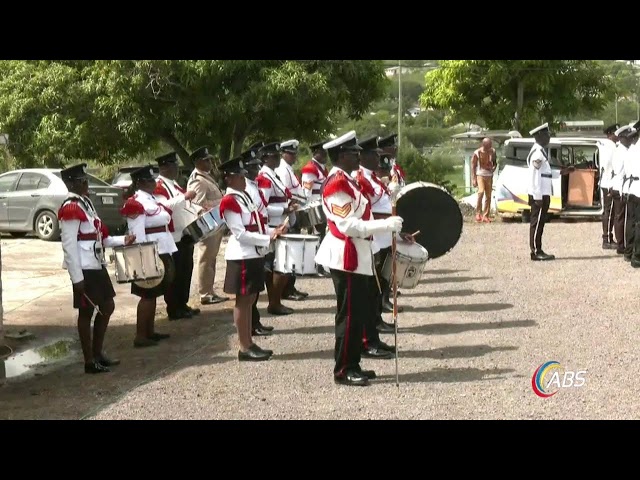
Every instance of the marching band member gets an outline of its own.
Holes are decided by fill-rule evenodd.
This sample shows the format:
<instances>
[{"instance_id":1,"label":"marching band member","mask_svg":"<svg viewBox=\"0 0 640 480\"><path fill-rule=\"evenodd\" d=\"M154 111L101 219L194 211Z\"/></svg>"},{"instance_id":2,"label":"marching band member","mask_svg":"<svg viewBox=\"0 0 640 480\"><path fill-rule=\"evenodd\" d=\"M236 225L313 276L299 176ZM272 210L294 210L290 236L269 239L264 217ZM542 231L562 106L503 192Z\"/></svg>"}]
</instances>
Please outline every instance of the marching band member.
<instances>
[{"instance_id":1,"label":"marching band member","mask_svg":"<svg viewBox=\"0 0 640 480\"><path fill-rule=\"evenodd\" d=\"M141 168L131 173L132 187L135 191L134 195L129 197L121 210L121 214L127 219L128 231L136 236L136 243L157 242L159 255L164 267L164 276L160 284L152 288L145 288L138 286L135 282L131 284L131 293L140 297L137 309L137 319L136 336L134 340L134 347L140 348L144 347L155 346L159 340L169 338L170 334L163 334L155 332L156 298L164 295L171 284L175 275L175 269L172 254L178 250L173 238L174 227L171 217L172 211L157 201L153 194L156 186L151 165Z\"/></svg>"},{"instance_id":2,"label":"marching band member","mask_svg":"<svg viewBox=\"0 0 640 480\"><path fill-rule=\"evenodd\" d=\"M267 202L268 222L270 227L275 228L283 223L286 217L296 210L298 204L295 200L291 200L291 193L286 187L279 176L275 171L280 161L280 143L274 142L262 146L258 151L258 156L264 163L256 180L259 188ZM288 276L277 272L273 271L273 265L275 258L275 252L269 252L265 258L265 265L267 269L266 280L269 303L267 311L274 315L290 315L294 310L282 304L282 295L288 283Z\"/></svg>"},{"instance_id":3,"label":"marching band member","mask_svg":"<svg viewBox=\"0 0 640 480\"><path fill-rule=\"evenodd\" d=\"M190 202L197 194L193 191L186 191L175 182L178 175L178 157L175 151L155 158L159 166L160 174L156 181L155 197L159 202L172 211L172 219L174 226L172 236L178 250L172 255L175 267L175 277L171 285L169 285L164 296L168 315L170 320L177 320L183 318L189 318L200 313L200 309L194 309L188 306L192 276L194 267L194 243L189 235L183 235L184 229L197 218L202 208Z\"/></svg>"},{"instance_id":4,"label":"marching band member","mask_svg":"<svg viewBox=\"0 0 640 480\"><path fill-rule=\"evenodd\" d=\"M406 176L404 171L398 163L396 158L397 154L397 140L398 134L394 133L386 137L378 139L378 145L383 151L383 153L390 155L392 168L391 171L391 188L395 188L393 184L397 184L400 188L406 186Z\"/></svg>"},{"instance_id":5,"label":"marching band member","mask_svg":"<svg viewBox=\"0 0 640 480\"><path fill-rule=\"evenodd\" d=\"M395 349L381 341L378 332L391 333L395 331L393 326L384 322L382 318L383 304L382 297L387 284L380 274L377 266L382 248L386 248L387 239L390 247L392 234L388 232L374 234L371 245L374 256L374 266L373 279L370 283L371 293L375 301L372 314L366 317L363 327L363 348L362 355L366 357L379 358L393 358ZM362 149L360 153L360 165L358 169L352 172L352 177L354 177L357 185L368 201L371 208L371 218L376 219L389 218L391 214L376 215L373 210L384 199L386 188L383 184L377 185L373 175L373 171L379 162L378 156L380 151L377 147L377 136L358 142L358 144Z\"/></svg>"},{"instance_id":6,"label":"marching band member","mask_svg":"<svg viewBox=\"0 0 640 480\"><path fill-rule=\"evenodd\" d=\"M280 144L280 148L282 155L279 166L275 168L275 172L285 186L296 200L301 201L305 198L305 193L300 181L292 167L297 161L297 156L299 144L298 140L293 139L285 141ZM308 296L308 293L299 291L295 288L296 279L295 275L289 275L287 284L282 294L282 299L295 300L302 300ZM295 214L291 213L289 216L289 233L297 234L301 233L300 228L295 226L296 220Z\"/></svg>"},{"instance_id":7,"label":"marching band member","mask_svg":"<svg viewBox=\"0 0 640 480\"><path fill-rule=\"evenodd\" d=\"M73 307L78 310L77 328L83 352L85 373L90 374L110 372L108 367L118 365L121 361L107 358L103 350L104 340L110 317L115 308L114 299L116 295L105 265L104 248L131 244L135 239L134 235L112 237L100 219L91 201L87 195L89 190L85 163L62 170L60 174L70 192L58 211L58 218L61 231L61 240L64 258L63 267L68 270L73 288ZM91 326L92 316L95 306L99 310L95 318L92 340Z\"/></svg>"},{"instance_id":8,"label":"marching band member","mask_svg":"<svg viewBox=\"0 0 640 480\"><path fill-rule=\"evenodd\" d=\"M218 207L223 195L216 180L211 174L213 157L209 152L208 147L200 147L189 156L195 167L187 183L187 189L196 192L196 197L191 202L207 210ZM198 263L198 272L200 303L204 305L216 304L226 301L228 297L217 295L214 289L217 259L221 243L226 230L223 228L198 243L199 256Z\"/></svg>"},{"instance_id":9,"label":"marching band member","mask_svg":"<svg viewBox=\"0 0 640 480\"><path fill-rule=\"evenodd\" d=\"M625 124L614 133L618 137L619 141L611 161L612 167L611 189L614 206L614 232L617 244L616 253L622 255L624 254L625 246L625 229L626 207L626 200L622 193L625 173L624 168L625 160L629 152L631 141L632 128Z\"/></svg>"},{"instance_id":10,"label":"marching band member","mask_svg":"<svg viewBox=\"0 0 640 480\"><path fill-rule=\"evenodd\" d=\"M602 224L603 232L602 237L603 241L602 246L603 249L616 249L617 247L613 239L613 232L614 218L613 213L614 209L611 186L613 176L612 163L612 159L615 152L618 139L615 135L615 132L620 126L616 124L605 129L604 132L607 138L600 141L600 182L601 200L603 204L603 209Z\"/></svg>"},{"instance_id":11,"label":"marching band member","mask_svg":"<svg viewBox=\"0 0 640 480\"><path fill-rule=\"evenodd\" d=\"M246 185L245 191L248 193L257 209L258 214L265 225L268 225L268 214L266 206L266 202L255 180L258 175L263 162L257 156L257 151L263 144L261 141L260 144L255 144L247 151L241 154L245 169L247 173L245 177ZM257 305L260 294L258 292L252 306L252 336L266 336L271 335L274 328L271 326L266 326L261 323L261 317Z\"/></svg>"},{"instance_id":12,"label":"marching band member","mask_svg":"<svg viewBox=\"0 0 640 480\"><path fill-rule=\"evenodd\" d=\"M631 261L633 254L633 250L635 234L635 227L636 216L635 218L637 196L630 194L630 187L635 180L632 174L635 165L640 159L640 148L637 144L639 133L637 128L640 128L640 122L630 125L631 131L629 135L630 145L625 159L623 168L625 173L622 190L623 195L626 203L624 227L625 240L624 257L625 261Z\"/></svg>"},{"instance_id":13,"label":"marching band member","mask_svg":"<svg viewBox=\"0 0 640 480\"><path fill-rule=\"evenodd\" d=\"M238 354L238 361L261 361L268 360L274 352L265 350L253 343L251 334L252 308L255 298L265 287L264 257L272 240L287 230L283 225L273 229L264 223L258 212L258 208L246 192L245 173L242 158L238 157L221 164L219 168L227 185L226 193L220 204L220 212L232 234L225 251L227 266L223 292L236 295L234 311L234 322L236 326L240 348Z\"/></svg>"},{"instance_id":14,"label":"marching band member","mask_svg":"<svg viewBox=\"0 0 640 480\"><path fill-rule=\"evenodd\" d=\"M326 151L322 147L326 141L310 145L312 157L306 165L301 169L301 181L306 198L308 202L317 202L321 201L321 188L328 175L328 171L326 165L328 159ZM325 223L316 226L315 229L320 238L320 242L325 237L327 227ZM330 274L324 270L322 266L318 265L318 275L324 277L330 277Z\"/></svg>"},{"instance_id":15,"label":"marching band member","mask_svg":"<svg viewBox=\"0 0 640 480\"><path fill-rule=\"evenodd\" d=\"M371 283L374 279L371 239L372 234L387 232L400 232L403 220L399 217L392 217L382 220L367 220L371 217L369 203L349 174L358 168L358 158L361 147L357 145L355 130L350 132L324 145L334 166L330 172L322 193L323 208L328 222L329 229L319 248L315 258L317 263L330 269L337 300L337 308L335 328L335 356L334 379L336 383L361 386L368 385L370 378L375 378L374 371L363 371L360 366L363 328L367 316L372 314L372 308L361 308L367 305L373 306Z\"/></svg>"}]
</instances>

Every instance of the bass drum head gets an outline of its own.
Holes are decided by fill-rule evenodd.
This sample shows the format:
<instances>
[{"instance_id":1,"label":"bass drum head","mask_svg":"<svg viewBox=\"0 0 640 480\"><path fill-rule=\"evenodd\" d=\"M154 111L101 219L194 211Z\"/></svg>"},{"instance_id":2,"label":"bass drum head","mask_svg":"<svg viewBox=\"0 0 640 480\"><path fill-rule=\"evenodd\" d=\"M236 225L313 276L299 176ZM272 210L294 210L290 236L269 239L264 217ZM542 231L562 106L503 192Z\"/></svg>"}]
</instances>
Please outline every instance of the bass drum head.
<instances>
[{"instance_id":1,"label":"bass drum head","mask_svg":"<svg viewBox=\"0 0 640 480\"><path fill-rule=\"evenodd\" d=\"M427 250L429 259L439 258L447 253L456 246L461 236L463 225L463 216L457 201L441 186L425 182L414 182L402 188L398 194L396 201L396 207L397 215L403 218L403 231L410 234L420 230L419 234L415 237L415 241L421 245Z\"/></svg>"}]
</instances>

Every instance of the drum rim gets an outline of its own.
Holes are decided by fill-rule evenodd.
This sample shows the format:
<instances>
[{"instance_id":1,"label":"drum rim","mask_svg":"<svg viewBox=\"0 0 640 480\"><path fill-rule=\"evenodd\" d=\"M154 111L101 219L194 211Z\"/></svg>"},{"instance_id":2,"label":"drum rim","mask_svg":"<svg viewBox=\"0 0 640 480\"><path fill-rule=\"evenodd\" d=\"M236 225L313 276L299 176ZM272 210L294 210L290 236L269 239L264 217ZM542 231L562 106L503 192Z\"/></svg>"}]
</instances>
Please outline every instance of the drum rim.
<instances>
[{"instance_id":1,"label":"drum rim","mask_svg":"<svg viewBox=\"0 0 640 480\"><path fill-rule=\"evenodd\" d=\"M157 245L157 241L147 241L145 242L136 242L129 245L121 245L112 247L114 250L123 249L133 248L141 246Z\"/></svg>"},{"instance_id":2,"label":"drum rim","mask_svg":"<svg viewBox=\"0 0 640 480\"><path fill-rule=\"evenodd\" d=\"M277 239L303 240L319 240L319 236L315 235L303 234L284 234L278 236Z\"/></svg>"}]
</instances>

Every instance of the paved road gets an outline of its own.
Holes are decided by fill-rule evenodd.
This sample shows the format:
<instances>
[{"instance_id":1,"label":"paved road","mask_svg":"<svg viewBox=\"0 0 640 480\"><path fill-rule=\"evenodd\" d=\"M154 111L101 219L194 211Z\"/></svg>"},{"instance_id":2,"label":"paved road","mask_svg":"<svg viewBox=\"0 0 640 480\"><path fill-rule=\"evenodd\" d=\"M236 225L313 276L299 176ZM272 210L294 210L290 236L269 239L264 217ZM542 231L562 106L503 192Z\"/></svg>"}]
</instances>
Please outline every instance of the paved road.
<instances>
[{"instance_id":1,"label":"paved road","mask_svg":"<svg viewBox=\"0 0 640 480\"><path fill-rule=\"evenodd\" d=\"M332 381L332 353L333 293L330 279L300 279L300 288L311 293L309 300L290 304L298 310L293 316L263 319L276 328L274 336L257 342L277 352L269 362L240 365L228 307L213 307L197 319L184 322L158 322L173 338L153 351L131 349L135 302L123 287L118 286L118 310L110 336L110 346L125 362L114 372L104 376L84 376L78 362L39 377L9 384L0 391L0 411L5 418L193 418L216 419L272 418L310 419L349 418L455 419L528 418L636 418L640 412L637 400L639 388L632 373L638 362L637 340L640 328L633 312L638 309L636 285L639 273L612 252L600 250L598 223L553 223L547 226L544 249L559 256L557 262L535 263L528 259L527 225L494 223L490 225L466 224L462 240L450 254L429 264L418 288L404 291L399 302L408 309L399 316L400 388L395 387L394 361L364 360L363 368L374 368L380 377L368 388L338 387ZM3 242L5 294L8 327L25 322L32 328L55 323L73 333L73 312L70 308L67 274L59 271L59 245L30 240ZM546 400L533 394L532 376L538 365L555 360L567 371L587 370L585 386L547 389L559 393ZM35 279L31 261L36 263L40 278ZM32 286L46 281L40 290ZM551 370L544 380L554 379ZM383 338L393 344L393 335ZM32 277L16 284L22 276Z\"/></svg>"}]
</instances>

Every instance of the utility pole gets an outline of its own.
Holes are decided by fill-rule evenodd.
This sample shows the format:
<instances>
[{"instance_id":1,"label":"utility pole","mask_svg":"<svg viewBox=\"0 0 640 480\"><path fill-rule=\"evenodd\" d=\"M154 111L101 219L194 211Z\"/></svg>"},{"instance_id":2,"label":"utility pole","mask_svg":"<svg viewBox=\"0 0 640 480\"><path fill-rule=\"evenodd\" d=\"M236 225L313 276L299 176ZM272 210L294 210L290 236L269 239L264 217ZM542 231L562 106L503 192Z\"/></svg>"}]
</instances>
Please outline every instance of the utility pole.
<instances>
[{"instance_id":1,"label":"utility pole","mask_svg":"<svg viewBox=\"0 0 640 480\"><path fill-rule=\"evenodd\" d=\"M397 147L398 151L397 154L397 158L400 158L401 133L402 115L403 110L402 109L402 73L401 60L398 60L398 121L397 134L398 132Z\"/></svg>"}]
</instances>

